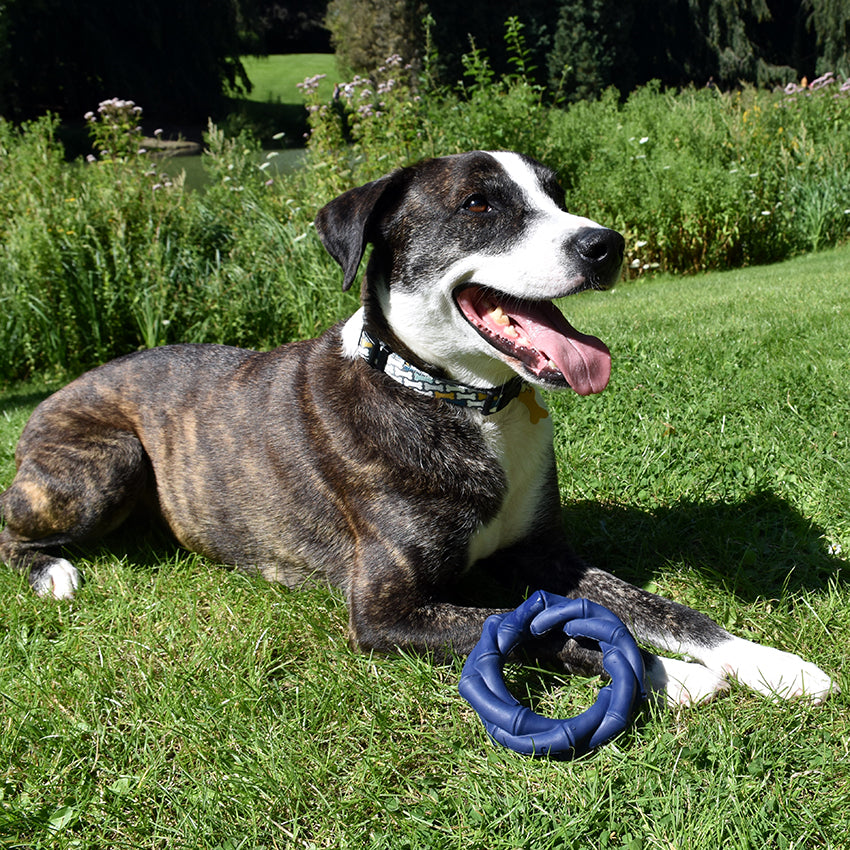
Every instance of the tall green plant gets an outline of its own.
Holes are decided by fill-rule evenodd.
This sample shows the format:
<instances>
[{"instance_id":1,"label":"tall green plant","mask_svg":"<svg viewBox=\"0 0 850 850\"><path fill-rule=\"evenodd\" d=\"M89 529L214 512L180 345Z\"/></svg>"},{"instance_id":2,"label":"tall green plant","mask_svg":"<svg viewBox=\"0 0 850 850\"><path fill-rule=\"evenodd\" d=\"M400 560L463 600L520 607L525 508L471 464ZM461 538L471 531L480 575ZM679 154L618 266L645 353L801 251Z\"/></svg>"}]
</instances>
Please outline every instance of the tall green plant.
<instances>
[{"instance_id":1,"label":"tall green plant","mask_svg":"<svg viewBox=\"0 0 850 850\"><path fill-rule=\"evenodd\" d=\"M346 188L416 159L479 148L491 149L506 148L545 155L548 108L544 102L544 89L533 80L534 67L519 18L511 17L505 24L505 38L513 72L504 78L495 73L486 54L473 43L463 59L464 81L456 87L448 88L437 85L428 73L415 80L412 67L404 64L400 56L391 56L368 76L359 76L339 87L331 103L321 100L316 77L303 82L311 129L308 145L311 154L309 165L317 183L327 190ZM425 71L437 63L437 56L430 55Z\"/></svg>"},{"instance_id":2,"label":"tall green plant","mask_svg":"<svg viewBox=\"0 0 850 850\"><path fill-rule=\"evenodd\" d=\"M692 271L775 261L797 252L846 240L850 223L850 182L844 176L850 156L850 135L841 131L850 117L850 86L817 82L804 87L795 85L774 92L747 87L731 93L691 88L675 93L650 86L638 90L622 105L614 95L552 114L550 133L554 161L560 166L568 191L568 203L573 209L622 229L628 237L632 274L660 267L671 271Z\"/></svg>"},{"instance_id":3,"label":"tall green plant","mask_svg":"<svg viewBox=\"0 0 850 850\"><path fill-rule=\"evenodd\" d=\"M683 272L774 261L793 253L823 248L847 239L850 222L850 86L830 74L780 90L692 88L671 92L647 85L622 103L614 91L564 109L553 108L533 79L522 26L514 19L505 29L514 67L506 78L496 74L483 50L469 50L464 85L451 88L435 86L433 78L416 79L396 58L338 90L332 101L321 101L314 79L307 84L312 131L307 167L286 178L272 174L271 163L249 136L229 137L212 125L207 136L209 188L203 193L185 191L181 179L165 179L152 155L142 152L133 105L105 100L124 113L122 134L108 141L106 122L92 121L97 141L95 161L67 164L56 138L56 119L46 117L18 128L0 119L0 375L9 380L34 372L76 372L119 354L167 342L210 340L263 348L315 333L356 307L356 294L340 292L338 272L310 225L317 209L337 193L419 158L478 148L508 148L539 157L559 170L569 209L619 229L626 234L630 277L661 269Z\"/></svg>"},{"instance_id":4,"label":"tall green plant","mask_svg":"<svg viewBox=\"0 0 850 850\"><path fill-rule=\"evenodd\" d=\"M269 175L269 161L257 162L257 145L246 138L228 139L213 126L208 135L210 187L204 194L185 192L181 178L167 179L132 138L132 145L99 145L108 154L69 167L55 138L56 120L47 118L18 129L0 120L0 343L0 373L7 379L22 377L31 372L72 374L134 349L179 341L212 341L269 347L295 337L308 336L350 310L329 268L332 264L309 226L316 207L296 179L287 185ZM327 298L315 294L327 284Z\"/></svg>"}]
</instances>

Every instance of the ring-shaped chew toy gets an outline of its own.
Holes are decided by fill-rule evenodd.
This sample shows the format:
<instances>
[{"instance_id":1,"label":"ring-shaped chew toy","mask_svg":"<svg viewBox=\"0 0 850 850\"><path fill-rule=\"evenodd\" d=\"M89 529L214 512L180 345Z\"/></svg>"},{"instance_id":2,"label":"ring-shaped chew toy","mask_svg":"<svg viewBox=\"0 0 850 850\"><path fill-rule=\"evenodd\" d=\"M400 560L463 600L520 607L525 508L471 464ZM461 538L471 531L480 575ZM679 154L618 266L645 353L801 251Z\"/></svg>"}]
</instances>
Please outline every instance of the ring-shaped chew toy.
<instances>
[{"instance_id":1,"label":"ring-shaped chew toy","mask_svg":"<svg viewBox=\"0 0 850 850\"><path fill-rule=\"evenodd\" d=\"M463 669L459 685L460 694L477 712L490 736L500 744L522 754L558 758L573 758L607 742L626 728L635 704L645 697L643 659L634 639L620 619L605 607L585 599L570 599L538 590L514 611L489 617L484 625L481 638L468 657ZM503 667L508 654L524 641L560 626L567 636L589 638L599 643L603 656L603 666L612 683L601 689L594 705L578 716L567 719L547 718L520 704L509 692L504 682Z\"/></svg>"}]
</instances>

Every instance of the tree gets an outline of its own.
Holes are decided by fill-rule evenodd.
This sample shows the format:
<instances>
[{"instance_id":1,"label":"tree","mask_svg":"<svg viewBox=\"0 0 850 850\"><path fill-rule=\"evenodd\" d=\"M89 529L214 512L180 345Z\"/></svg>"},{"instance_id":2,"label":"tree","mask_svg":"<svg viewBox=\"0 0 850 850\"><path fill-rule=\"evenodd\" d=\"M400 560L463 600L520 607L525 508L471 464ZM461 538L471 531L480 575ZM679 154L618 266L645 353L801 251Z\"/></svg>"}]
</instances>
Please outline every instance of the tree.
<instances>
[{"instance_id":1,"label":"tree","mask_svg":"<svg viewBox=\"0 0 850 850\"><path fill-rule=\"evenodd\" d=\"M634 21L633 8L620 0L570 0L561 3L556 25L553 48L548 57L550 87L569 100L579 100L596 95L612 84L617 84L621 91L628 92L634 83L635 54L630 42Z\"/></svg>"},{"instance_id":2,"label":"tree","mask_svg":"<svg viewBox=\"0 0 850 850\"><path fill-rule=\"evenodd\" d=\"M803 5L811 11L808 22L816 37L818 50L816 73L821 74L831 70L850 75L850 2L846 0L810 0Z\"/></svg>"},{"instance_id":3,"label":"tree","mask_svg":"<svg viewBox=\"0 0 850 850\"><path fill-rule=\"evenodd\" d=\"M801 71L790 64L794 56L784 51L787 45L784 33L794 33L793 6L801 7L799 0L789 3L785 0L689 0L696 29L707 48L713 67L712 76L720 83L729 86L745 81L766 85L790 81ZM778 46L783 45L777 50L772 49L772 42Z\"/></svg>"},{"instance_id":4,"label":"tree","mask_svg":"<svg viewBox=\"0 0 850 850\"><path fill-rule=\"evenodd\" d=\"M224 88L248 85L239 57L248 35L257 28L255 0L208 0L203 5L189 0L58 0L6 0L0 6L0 43L5 33L4 67L0 73L0 114L17 121L51 111L67 119L77 119L108 97L118 96L142 104L149 115L183 122L204 120L219 109Z\"/></svg>"},{"instance_id":5,"label":"tree","mask_svg":"<svg viewBox=\"0 0 850 850\"><path fill-rule=\"evenodd\" d=\"M380 66L389 56L400 55L405 63L415 62L419 57L418 49L421 39L421 22L425 12L424 4L419 0L331 0L328 6L326 24L331 33L331 39L341 70L347 73L367 73Z\"/></svg>"},{"instance_id":6,"label":"tree","mask_svg":"<svg viewBox=\"0 0 850 850\"><path fill-rule=\"evenodd\" d=\"M330 35L324 24L328 4L328 0L257 0L260 26L257 36L262 52L275 53L330 53Z\"/></svg>"},{"instance_id":7,"label":"tree","mask_svg":"<svg viewBox=\"0 0 850 850\"><path fill-rule=\"evenodd\" d=\"M669 86L715 83L729 88L743 81L772 86L815 72L815 38L807 26L806 4L810 2L823 8L813 16L825 53L839 54L848 44L833 37L834 32L844 32L850 19L849 0L660 0L651 4L635 0L560 0L553 51L549 55L550 85L556 86L565 67L572 69L565 79L565 96L573 100L596 95L613 84L623 95L654 78ZM836 67L836 60L827 60L830 69Z\"/></svg>"},{"instance_id":8,"label":"tree","mask_svg":"<svg viewBox=\"0 0 850 850\"><path fill-rule=\"evenodd\" d=\"M515 0L468 0L460 4L453 0L330 0L326 23L332 34L332 42L343 72L367 73L381 65L388 56L396 54L416 67L422 60L425 47L424 18L428 15L434 20L429 33L437 56L437 67L432 69L443 83L452 85L463 78L462 56L470 50L472 41L487 57L497 75L510 70L504 40L506 19L515 15L520 18L531 54L531 64L539 69L545 68L555 17L551 0L525 0L519 12Z\"/></svg>"},{"instance_id":9,"label":"tree","mask_svg":"<svg viewBox=\"0 0 850 850\"><path fill-rule=\"evenodd\" d=\"M530 52L530 62L539 75L538 82L545 82L548 52L551 48L558 8L551 0L526 0L521 5L512 0L469 0L459 3L454 0L428 0L428 8L434 19L432 38L438 57L438 71L443 82L452 85L463 78L462 56L469 51L472 43L487 56L495 72L501 74L511 71L505 43L505 22L513 15L523 24L523 35Z\"/></svg>"}]
</instances>

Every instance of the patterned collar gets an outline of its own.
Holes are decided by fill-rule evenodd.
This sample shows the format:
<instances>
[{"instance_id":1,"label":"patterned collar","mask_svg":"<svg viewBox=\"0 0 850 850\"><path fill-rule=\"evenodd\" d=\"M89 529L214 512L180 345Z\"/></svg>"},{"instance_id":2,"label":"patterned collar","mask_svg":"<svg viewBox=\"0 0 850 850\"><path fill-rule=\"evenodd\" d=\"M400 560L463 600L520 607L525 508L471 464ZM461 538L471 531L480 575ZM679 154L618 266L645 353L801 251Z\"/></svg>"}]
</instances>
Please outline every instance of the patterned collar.
<instances>
[{"instance_id":1,"label":"patterned collar","mask_svg":"<svg viewBox=\"0 0 850 850\"><path fill-rule=\"evenodd\" d=\"M524 381L517 376L500 386L492 388L479 388L444 379L437 378L407 362L384 343L363 330L360 337L358 353L370 366L386 374L397 382L421 394L427 395L455 405L477 410L483 415L489 415L501 410L521 392Z\"/></svg>"}]
</instances>

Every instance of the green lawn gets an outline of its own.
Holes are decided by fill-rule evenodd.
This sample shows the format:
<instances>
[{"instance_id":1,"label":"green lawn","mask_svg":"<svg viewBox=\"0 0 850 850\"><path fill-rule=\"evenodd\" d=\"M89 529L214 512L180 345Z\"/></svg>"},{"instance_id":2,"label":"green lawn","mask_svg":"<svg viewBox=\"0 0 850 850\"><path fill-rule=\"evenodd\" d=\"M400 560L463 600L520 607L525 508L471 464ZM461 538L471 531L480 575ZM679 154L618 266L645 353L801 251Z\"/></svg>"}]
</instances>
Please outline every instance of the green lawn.
<instances>
[{"instance_id":1,"label":"green lawn","mask_svg":"<svg viewBox=\"0 0 850 850\"><path fill-rule=\"evenodd\" d=\"M248 99L258 102L267 103L303 104L303 98L297 85L306 78L322 74L327 75L320 89L326 97L330 98L334 84L340 81L334 54L287 54L261 57L246 56L241 59L253 87Z\"/></svg>"},{"instance_id":2,"label":"green lawn","mask_svg":"<svg viewBox=\"0 0 850 850\"><path fill-rule=\"evenodd\" d=\"M324 74L327 78L319 84L323 95L330 99L334 86L340 79L333 54L287 54L262 57L242 56L242 61L252 85L252 91L246 96L231 97L229 101L230 116L227 122L231 129L248 128L268 147L303 147L303 136L307 129L306 116L303 97L296 85L308 77Z\"/></svg>"},{"instance_id":3,"label":"green lawn","mask_svg":"<svg viewBox=\"0 0 850 850\"><path fill-rule=\"evenodd\" d=\"M844 693L821 705L770 702L739 687L713 704L690 710L644 709L630 729L605 748L572 764L529 760L494 746L456 689L461 662L443 667L415 657L366 657L347 647L345 606L338 594L322 589L292 593L168 547L121 536L84 554L85 585L72 604L36 599L20 576L0 570L0 846L12 848L505 848L844 848L850 825L850 722L847 647L850 642L850 593L846 555L850 548L850 251L847 247L778 265L692 278L659 277L568 300L563 308L579 328L604 337L615 356L611 387L588 400L564 394L553 399L565 519L582 553L630 579L706 611L737 633L802 655L836 676ZM541 712L571 717L592 702L598 683L513 673ZM0 395L0 486L11 481L16 436L45 387L27 384Z\"/></svg>"}]
</instances>

